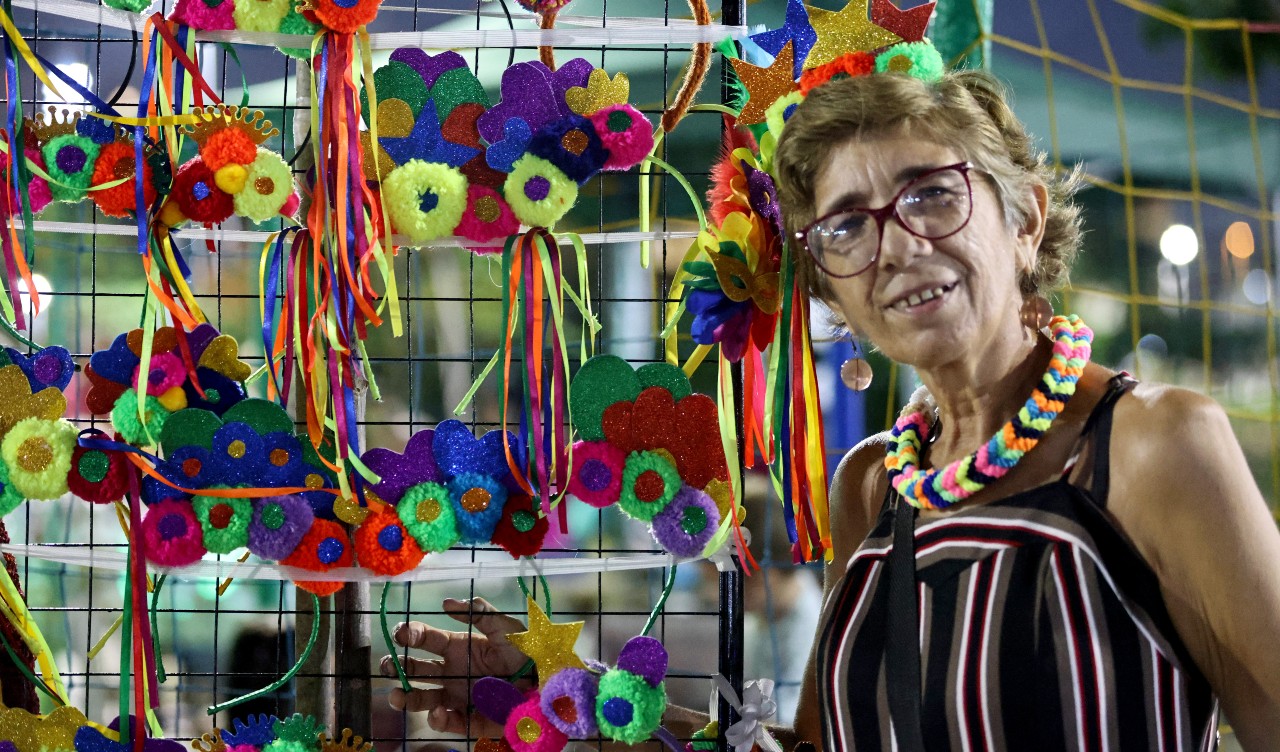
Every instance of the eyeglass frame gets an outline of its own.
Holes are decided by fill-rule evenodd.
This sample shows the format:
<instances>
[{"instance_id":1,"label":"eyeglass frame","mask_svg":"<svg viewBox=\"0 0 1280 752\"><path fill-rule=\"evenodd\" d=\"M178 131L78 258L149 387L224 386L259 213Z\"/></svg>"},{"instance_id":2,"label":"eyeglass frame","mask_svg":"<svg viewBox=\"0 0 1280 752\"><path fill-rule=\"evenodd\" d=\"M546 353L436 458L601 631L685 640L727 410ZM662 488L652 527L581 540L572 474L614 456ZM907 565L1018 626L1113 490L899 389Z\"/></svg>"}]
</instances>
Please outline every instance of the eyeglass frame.
<instances>
[{"instance_id":1,"label":"eyeglass frame","mask_svg":"<svg viewBox=\"0 0 1280 752\"><path fill-rule=\"evenodd\" d=\"M969 172L977 168L970 162L966 161L953 164L935 167L920 173L907 182L894 196L890 202L880 208L858 207L845 207L831 211L817 218L793 234L794 239L802 246L818 268L828 276L838 279L848 279L862 274L877 263L881 252L884 230L889 218L895 219L901 228L913 236L927 240L941 240L957 234L967 226L973 215L973 190ZM963 176L968 194L968 214L956 229L944 234L932 237L915 232L903 220L898 212L898 202L911 187L921 180L935 174L951 170L957 171ZM833 217L852 212L861 212L869 215L876 221L878 230L876 251L865 266L851 273L837 274L829 271L810 246L807 236L817 225Z\"/></svg>"}]
</instances>

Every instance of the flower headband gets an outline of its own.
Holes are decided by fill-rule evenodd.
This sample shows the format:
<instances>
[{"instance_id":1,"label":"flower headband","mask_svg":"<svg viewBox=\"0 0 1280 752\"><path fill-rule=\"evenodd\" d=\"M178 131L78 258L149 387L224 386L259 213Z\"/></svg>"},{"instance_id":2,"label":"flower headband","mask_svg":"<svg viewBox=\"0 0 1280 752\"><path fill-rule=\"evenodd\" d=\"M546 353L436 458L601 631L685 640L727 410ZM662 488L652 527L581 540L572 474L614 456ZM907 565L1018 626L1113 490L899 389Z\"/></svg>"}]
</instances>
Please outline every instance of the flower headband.
<instances>
[{"instance_id":1,"label":"flower headband","mask_svg":"<svg viewBox=\"0 0 1280 752\"><path fill-rule=\"evenodd\" d=\"M376 103L364 109L377 117L377 143L371 131L362 131L367 179L378 182L395 230L417 246L454 233L479 243L514 234L520 226L550 227L574 206L580 186L602 170L626 170L643 160L654 144L650 124L627 100L630 86L624 73L612 77L579 57L553 71L541 62L518 63L503 71L500 102L493 103L460 54L450 51L431 56L419 49L400 48L375 73Z\"/></svg>"}]
</instances>

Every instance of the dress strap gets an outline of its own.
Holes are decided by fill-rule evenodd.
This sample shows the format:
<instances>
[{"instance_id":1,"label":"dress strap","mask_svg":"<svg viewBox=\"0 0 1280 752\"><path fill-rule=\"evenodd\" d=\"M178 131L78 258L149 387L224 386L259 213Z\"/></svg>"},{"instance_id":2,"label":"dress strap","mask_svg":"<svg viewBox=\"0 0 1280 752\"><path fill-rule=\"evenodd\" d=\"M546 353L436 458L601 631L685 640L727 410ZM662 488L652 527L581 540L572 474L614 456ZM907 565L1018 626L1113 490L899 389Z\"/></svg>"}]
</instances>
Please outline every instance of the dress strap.
<instances>
[{"instance_id":1,"label":"dress strap","mask_svg":"<svg viewBox=\"0 0 1280 752\"><path fill-rule=\"evenodd\" d=\"M1125 372L1120 372L1110 379L1106 393L1094 408L1086 422L1078 446L1082 446L1089 438L1093 437L1093 463L1092 476L1089 492L1099 506L1105 508L1109 489L1109 451L1114 407L1118 400L1136 384L1137 380ZM1079 449L1068 464L1068 473L1074 465Z\"/></svg>"}]
</instances>

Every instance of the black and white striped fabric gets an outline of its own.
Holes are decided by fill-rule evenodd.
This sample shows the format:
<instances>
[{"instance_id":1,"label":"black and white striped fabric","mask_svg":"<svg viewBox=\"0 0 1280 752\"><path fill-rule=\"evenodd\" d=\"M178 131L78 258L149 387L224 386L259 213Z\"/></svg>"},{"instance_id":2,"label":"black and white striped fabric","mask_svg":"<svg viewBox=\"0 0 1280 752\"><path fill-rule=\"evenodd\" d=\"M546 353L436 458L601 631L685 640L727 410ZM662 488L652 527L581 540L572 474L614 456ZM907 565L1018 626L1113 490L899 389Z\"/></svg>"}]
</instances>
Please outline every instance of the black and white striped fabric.
<instances>
[{"instance_id":1,"label":"black and white striped fabric","mask_svg":"<svg viewBox=\"0 0 1280 752\"><path fill-rule=\"evenodd\" d=\"M915 535L921 659L923 733L928 750L1021 750L1050 751L1213 750L1217 745L1217 702L1173 628L1154 574L1087 491L1062 480L987 504L963 510L941 519L918 520ZM874 529L850 561L845 576L824 607L817 663L826 750L895 750L886 691L887 554L892 544L893 514L888 503ZM1102 400L1108 420L1096 421L1096 430L1109 432L1111 399ZM1105 451L1096 464L1105 497Z\"/></svg>"}]
</instances>

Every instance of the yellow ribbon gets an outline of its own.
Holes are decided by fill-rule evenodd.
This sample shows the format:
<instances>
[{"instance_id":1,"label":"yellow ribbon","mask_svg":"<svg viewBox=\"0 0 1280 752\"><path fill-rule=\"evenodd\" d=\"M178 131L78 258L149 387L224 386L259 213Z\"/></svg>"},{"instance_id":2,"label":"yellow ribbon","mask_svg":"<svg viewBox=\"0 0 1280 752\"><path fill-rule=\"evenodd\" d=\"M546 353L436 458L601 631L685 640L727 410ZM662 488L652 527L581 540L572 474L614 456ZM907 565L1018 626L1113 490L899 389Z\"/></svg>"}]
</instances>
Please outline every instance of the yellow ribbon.
<instances>
[{"instance_id":1,"label":"yellow ribbon","mask_svg":"<svg viewBox=\"0 0 1280 752\"><path fill-rule=\"evenodd\" d=\"M43 675L45 682L63 705L69 705L64 684L53 659L51 651L38 626L32 618L17 587L6 570L0 566L3 575L0 579L0 612L17 630L35 657Z\"/></svg>"},{"instance_id":2,"label":"yellow ribbon","mask_svg":"<svg viewBox=\"0 0 1280 752\"><path fill-rule=\"evenodd\" d=\"M107 121L127 126L162 127L190 124L201 122L199 116L192 114L168 115L163 116L145 117L115 116L97 112L92 112L88 115Z\"/></svg>"},{"instance_id":3,"label":"yellow ribbon","mask_svg":"<svg viewBox=\"0 0 1280 752\"><path fill-rule=\"evenodd\" d=\"M0 8L0 24L14 45L38 79L61 99L65 102L66 98L54 84L3 8Z\"/></svg>"}]
</instances>

